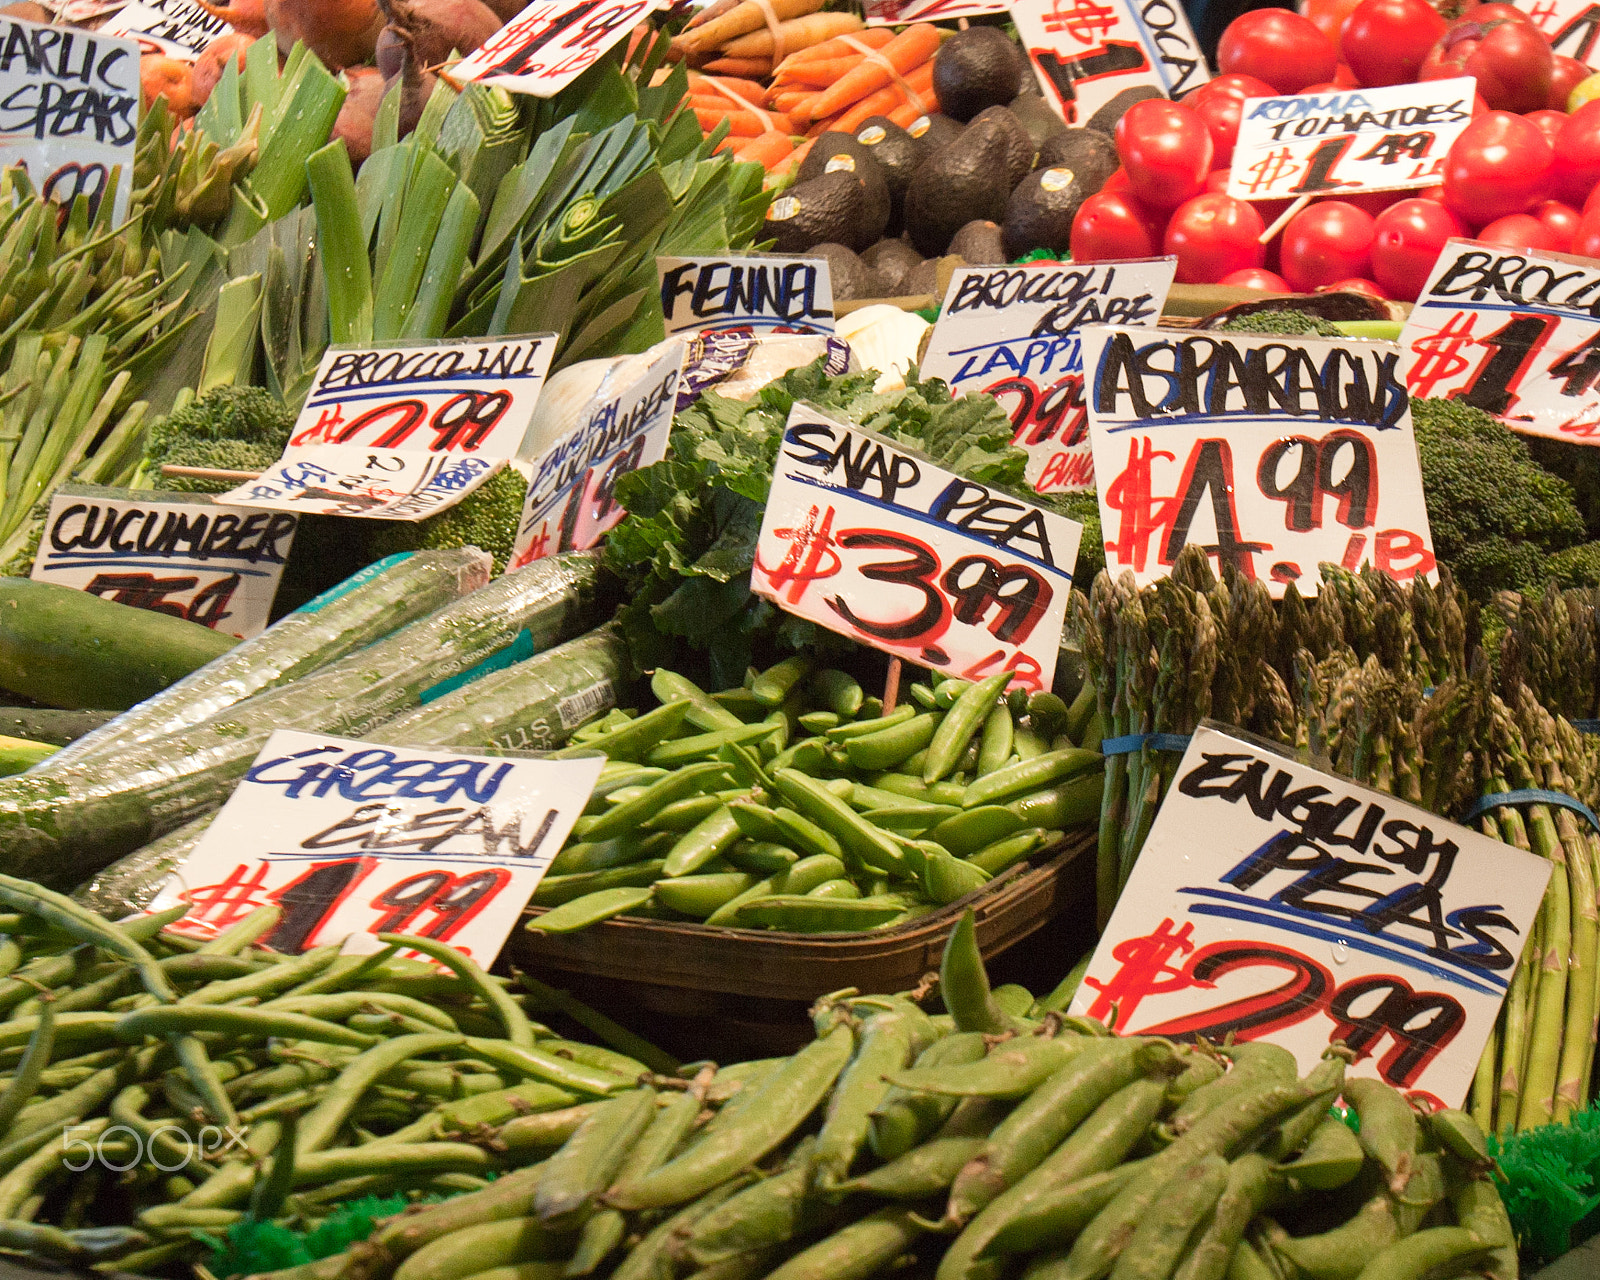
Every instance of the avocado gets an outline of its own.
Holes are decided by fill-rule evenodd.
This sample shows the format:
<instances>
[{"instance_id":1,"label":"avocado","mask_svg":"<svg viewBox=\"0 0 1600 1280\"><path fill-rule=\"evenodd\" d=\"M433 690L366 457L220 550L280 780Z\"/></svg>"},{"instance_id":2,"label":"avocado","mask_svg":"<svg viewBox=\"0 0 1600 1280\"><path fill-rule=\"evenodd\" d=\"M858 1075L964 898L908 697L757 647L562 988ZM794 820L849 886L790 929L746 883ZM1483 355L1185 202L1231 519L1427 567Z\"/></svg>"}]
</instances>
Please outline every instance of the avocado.
<instances>
[{"instance_id":1,"label":"avocado","mask_svg":"<svg viewBox=\"0 0 1600 1280\"><path fill-rule=\"evenodd\" d=\"M855 135L856 141L868 150L882 172L890 197L890 216L887 234L898 234L903 225L903 203L905 191L923 157L920 145L903 129L885 116L875 116L868 119Z\"/></svg>"},{"instance_id":2,"label":"avocado","mask_svg":"<svg viewBox=\"0 0 1600 1280\"><path fill-rule=\"evenodd\" d=\"M1002 243L1001 229L995 222L984 220L975 220L968 223L959 230L950 242L949 253L959 256L972 265L995 265L1007 263L1008 258Z\"/></svg>"},{"instance_id":3,"label":"avocado","mask_svg":"<svg viewBox=\"0 0 1600 1280\"><path fill-rule=\"evenodd\" d=\"M999 28L975 25L946 39L935 55L933 69L933 89L944 113L959 121L969 121L986 107L1008 103L1018 94L1024 70L1022 51Z\"/></svg>"},{"instance_id":4,"label":"avocado","mask_svg":"<svg viewBox=\"0 0 1600 1280\"><path fill-rule=\"evenodd\" d=\"M1002 238L1007 259L1014 259L1036 248L1044 248L1063 253L1069 249L1073 220L1087 195L1079 184L1072 169L1061 167L1039 169L1028 175L1012 193L1006 207Z\"/></svg>"},{"instance_id":5,"label":"avocado","mask_svg":"<svg viewBox=\"0 0 1600 1280\"><path fill-rule=\"evenodd\" d=\"M890 296L881 276L845 245L834 243L824 243L811 247L810 254L827 258L830 268L830 281L833 298L837 301L852 301Z\"/></svg>"},{"instance_id":6,"label":"avocado","mask_svg":"<svg viewBox=\"0 0 1600 1280\"><path fill-rule=\"evenodd\" d=\"M954 233L974 218L1001 222L1011 186L1007 166L1007 140L1003 125L992 118L974 123L954 142L920 165L907 192L905 202L905 222L913 245L926 256L944 254Z\"/></svg>"},{"instance_id":7,"label":"avocado","mask_svg":"<svg viewBox=\"0 0 1600 1280\"><path fill-rule=\"evenodd\" d=\"M1128 88L1120 92L1094 113L1085 124L1086 128L1095 129L1109 136L1113 135L1117 124L1128 109L1138 102L1166 96L1150 85L1142 85Z\"/></svg>"},{"instance_id":8,"label":"avocado","mask_svg":"<svg viewBox=\"0 0 1600 1280\"><path fill-rule=\"evenodd\" d=\"M886 238L869 247L861 255L862 261L884 280L885 297L898 297L906 292L904 287L907 276L923 261L921 255L905 240L897 238L890 239Z\"/></svg>"},{"instance_id":9,"label":"avocado","mask_svg":"<svg viewBox=\"0 0 1600 1280\"><path fill-rule=\"evenodd\" d=\"M920 117L907 127L907 132L921 147L924 161L959 139L965 129L964 125L939 112Z\"/></svg>"},{"instance_id":10,"label":"avocado","mask_svg":"<svg viewBox=\"0 0 1600 1280\"><path fill-rule=\"evenodd\" d=\"M1022 92L1007 107L1028 132L1036 148L1041 148L1046 140L1066 131L1068 127L1061 118L1038 93Z\"/></svg>"},{"instance_id":11,"label":"avocado","mask_svg":"<svg viewBox=\"0 0 1600 1280\"><path fill-rule=\"evenodd\" d=\"M813 180L827 172L842 171L853 173L865 185L866 199L863 214L866 224L861 233L869 245L886 231L891 215L891 197L882 172L870 150L848 133L829 131L818 136L799 169L797 179L802 182Z\"/></svg>"},{"instance_id":12,"label":"avocado","mask_svg":"<svg viewBox=\"0 0 1600 1280\"><path fill-rule=\"evenodd\" d=\"M814 245L833 242L855 249L864 248L874 237L859 238L865 227L866 188L854 173L836 171L827 173L809 182L798 183L775 198L767 211L763 234L774 237L774 252L791 254L808 252Z\"/></svg>"},{"instance_id":13,"label":"avocado","mask_svg":"<svg viewBox=\"0 0 1600 1280\"><path fill-rule=\"evenodd\" d=\"M920 262L906 278L901 296L910 297L925 295L934 295L935 302L939 302L937 279L939 260L936 256Z\"/></svg>"},{"instance_id":14,"label":"avocado","mask_svg":"<svg viewBox=\"0 0 1600 1280\"><path fill-rule=\"evenodd\" d=\"M1033 167L1037 149L1034 145L1031 137L1016 116L1006 106L991 106L983 110L973 119L969 128L990 119L1001 128L1005 142L1007 167L1009 176L1008 189L1015 186Z\"/></svg>"},{"instance_id":15,"label":"avocado","mask_svg":"<svg viewBox=\"0 0 1600 1280\"><path fill-rule=\"evenodd\" d=\"M1115 145L1109 135L1087 128L1072 128L1048 139L1040 148L1036 163L1037 168L1065 167L1073 171L1086 196L1097 193L1121 164Z\"/></svg>"}]
</instances>

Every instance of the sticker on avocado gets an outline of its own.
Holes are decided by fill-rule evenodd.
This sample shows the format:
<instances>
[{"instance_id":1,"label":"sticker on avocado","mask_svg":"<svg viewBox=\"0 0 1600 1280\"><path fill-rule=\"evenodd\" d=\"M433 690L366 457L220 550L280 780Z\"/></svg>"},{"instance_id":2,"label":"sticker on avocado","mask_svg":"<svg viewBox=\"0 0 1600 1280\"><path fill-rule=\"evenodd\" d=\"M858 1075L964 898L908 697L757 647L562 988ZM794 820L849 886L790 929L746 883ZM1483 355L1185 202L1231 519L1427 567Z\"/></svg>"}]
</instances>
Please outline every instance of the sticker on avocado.
<instances>
[{"instance_id":1,"label":"sticker on avocado","mask_svg":"<svg viewBox=\"0 0 1600 1280\"><path fill-rule=\"evenodd\" d=\"M759 332L816 334L835 332L834 311L828 260L822 257L751 254L734 256L656 257L667 335L733 327L748 327ZM774 220L790 219L800 211L799 199L789 196L776 199L768 216Z\"/></svg>"},{"instance_id":2,"label":"sticker on avocado","mask_svg":"<svg viewBox=\"0 0 1600 1280\"><path fill-rule=\"evenodd\" d=\"M942 378L958 394L981 392L995 397L1012 418L1015 443L1029 454L1026 476L1039 492L1077 492L1095 487L1083 391L1082 326L1103 323L1156 325L1175 274L1175 257L1090 264L1039 262L1025 265L963 267L954 272L920 368L921 376Z\"/></svg>"},{"instance_id":3,"label":"sticker on avocado","mask_svg":"<svg viewBox=\"0 0 1600 1280\"><path fill-rule=\"evenodd\" d=\"M1101 108L1129 89L1150 88L1174 99L1211 79L1207 64L1180 0L1019 0L1009 9L1044 96L1069 125L1084 125Z\"/></svg>"}]
</instances>

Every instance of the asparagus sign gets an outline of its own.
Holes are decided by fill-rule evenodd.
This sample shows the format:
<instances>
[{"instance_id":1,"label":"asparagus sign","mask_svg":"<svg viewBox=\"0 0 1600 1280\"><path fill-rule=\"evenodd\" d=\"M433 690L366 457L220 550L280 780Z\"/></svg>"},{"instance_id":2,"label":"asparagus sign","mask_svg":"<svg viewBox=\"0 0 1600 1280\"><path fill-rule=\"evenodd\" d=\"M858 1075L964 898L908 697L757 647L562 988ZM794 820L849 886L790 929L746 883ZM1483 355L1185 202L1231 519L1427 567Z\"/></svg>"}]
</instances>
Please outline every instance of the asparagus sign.
<instances>
[{"instance_id":1,"label":"asparagus sign","mask_svg":"<svg viewBox=\"0 0 1600 1280\"><path fill-rule=\"evenodd\" d=\"M1203 724L1181 758L1153 826L1071 1006L1071 1013L1116 1019L1119 1033L1191 1039L1267 1039L1293 1051L1306 1072L1332 1040L1342 1040L1360 1056L1351 1073L1378 1076L1397 1088L1451 1106L1462 1106L1552 873L1549 861Z\"/></svg>"},{"instance_id":2,"label":"asparagus sign","mask_svg":"<svg viewBox=\"0 0 1600 1280\"><path fill-rule=\"evenodd\" d=\"M1165 575L1188 544L1202 545L1218 567L1266 580L1276 597L1293 581L1303 595L1316 594L1319 562L1331 561L1353 571L1369 563L1399 581L1437 574L1398 347L1391 343L1104 326L1084 331L1090 431L1109 568L1113 574L1129 568L1141 586Z\"/></svg>"}]
</instances>

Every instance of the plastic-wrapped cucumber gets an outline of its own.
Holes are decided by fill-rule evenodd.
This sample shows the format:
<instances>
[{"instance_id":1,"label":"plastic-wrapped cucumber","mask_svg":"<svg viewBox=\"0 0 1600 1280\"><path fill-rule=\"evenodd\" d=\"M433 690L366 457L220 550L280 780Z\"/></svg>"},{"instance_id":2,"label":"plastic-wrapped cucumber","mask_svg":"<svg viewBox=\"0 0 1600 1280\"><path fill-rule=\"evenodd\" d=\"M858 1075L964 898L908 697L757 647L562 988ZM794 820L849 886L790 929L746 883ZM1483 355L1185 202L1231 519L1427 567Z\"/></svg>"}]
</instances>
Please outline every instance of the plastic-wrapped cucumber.
<instances>
[{"instance_id":1,"label":"plastic-wrapped cucumber","mask_svg":"<svg viewBox=\"0 0 1600 1280\"><path fill-rule=\"evenodd\" d=\"M286 684L362 648L488 583L492 558L474 547L449 550L403 553L378 561L289 614L255 638L243 642L176 683L77 740L35 770L53 773L199 723L266 689Z\"/></svg>"},{"instance_id":2,"label":"plastic-wrapped cucumber","mask_svg":"<svg viewBox=\"0 0 1600 1280\"><path fill-rule=\"evenodd\" d=\"M513 653L535 653L580 633L611 612L596 600L600 566L594 553L571 553L543 560L499 579L364 649L290 685L264 691L199 724L65 770L25 774L0 780L0 845L6 871L56 888L71 887L125 854L221 805L275 729L285 728L357 737L420 703L434 687L475 668L509 660Z\"/></svg>"},{"instance_id":3,"label":"plastic-wrapped cucumber","mask_svg":"<svg viewBox=\"0 0 1600 1280\"><path fill-rule=\"evenodd\" d=\"M367 735L370 740L397 745L475 749L535 749L560 745L575 728L617 704L617 694L631 673L626 647L615 626L609 625L489 675L385 724ZM208 814L134 851L97 874L74 893L78 901L113 919L144 909L176 866L187 857L211 821Z\"/></svg>"}]
</instances>

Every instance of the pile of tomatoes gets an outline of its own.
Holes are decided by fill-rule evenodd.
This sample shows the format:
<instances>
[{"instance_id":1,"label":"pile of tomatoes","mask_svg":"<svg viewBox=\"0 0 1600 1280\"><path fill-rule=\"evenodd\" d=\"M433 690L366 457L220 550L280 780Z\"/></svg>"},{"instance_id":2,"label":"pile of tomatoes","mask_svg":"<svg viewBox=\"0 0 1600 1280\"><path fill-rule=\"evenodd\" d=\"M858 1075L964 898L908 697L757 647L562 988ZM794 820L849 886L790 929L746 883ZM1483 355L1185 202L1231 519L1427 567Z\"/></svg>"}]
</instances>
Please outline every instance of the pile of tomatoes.
<instances>
[{"instance_id":1,"label":"pile of tomatoes","mask_svg":"<svg viewBox=\"0 0 1600 1280\"><path fill-rule=\"evenodd\" d=\"M1120 121L1115 138L1122 167L1080 208L1071 235L1072 256L1079 262L1174 253L1180 282L1240 285L1287 293L1339 287L1395 299L1414 300L1446 239L1469 236L1517 250L1553 250L1600 258L1600 100L1587 100L1600 84L1589 66L1555 53L1528 14L1505 3L1477 4L1450 21L1426 0L1308 0L1304 14L1276 8L1248 11L1228 26L1218 46L1218 77L1175 102L1157 98L1135 104ZM1469 75L1477 79L1473 119L1445 156L1440 184L1425 189L1319 197L1299 211L1264 245L1261 236L1290 206L1286 200L1247 202L1225 194L1244 100L1291 93L1348 91Z\"/></svg>"}]
</instances>

